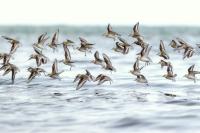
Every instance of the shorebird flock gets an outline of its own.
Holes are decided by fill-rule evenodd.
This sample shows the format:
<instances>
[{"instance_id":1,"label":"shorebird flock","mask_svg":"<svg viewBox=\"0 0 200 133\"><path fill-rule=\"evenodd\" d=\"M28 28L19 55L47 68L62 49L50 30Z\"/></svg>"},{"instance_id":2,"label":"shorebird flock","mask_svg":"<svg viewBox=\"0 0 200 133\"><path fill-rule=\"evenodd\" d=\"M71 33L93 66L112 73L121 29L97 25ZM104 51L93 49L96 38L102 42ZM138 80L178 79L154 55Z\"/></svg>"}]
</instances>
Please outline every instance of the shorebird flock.
<instances>
[{"instance_id":1,"label":"shorebird flock","mask_svg":"<svg viewBox=\"0 0 200 133\"><path fill-rule=\"evenodd\" d=\"M49 77L53 79L61 79L60 74L65 71L58 71L58 63L62 63L70 67L70 71L76 62L72 60L69 47L84 53L87 57L87 53L91 53L94 48L95 43L89 42L85 39L83 37L79 37L80 43L79 47L76 46L74 42L68 39L62 42L59 42L59 30L53 34L52 38L48 37L46 33L41 34L36 42L32 46L34 50L34 53L30 55L29 60L36 60L36 67L30 67L26 69L30 74L27 80L27 83L30 83L33 79L42 74ZM113 40L115 44L115 48L111 49L118 53L123 54L128 54L130 50L134 49L134 47L140 47L141 49L136 55L135 63L133 64L133 68L129 72L136 77L135 81L143 84L148 85L148 81L144 75L141 71L146 67L152 63L152 60L149 56L152 46L144 40L144 36L141 35L139 31L139 22L133 26L132 33L128 35L135 40L133 43L129 43L118 33L113 30L110 24L108 24L106 32L102 35ZM0 67L0 71L4 71L3 76L11 73L12 84L14 84L15 78L17 73L20 72L19 68L14 64L10 63L10 59L21 45L20 41L10 37L2 36L3 39L7 40L11 47L9 53L0 53L0 60L2 60L2 66ZM175 81L177 75L173 71L173 66L171 62L170 63L170 58L165 48L165 46L162 40L160 40L160 44L158 50L157 56L160 56L160 62L161 68L166 68L166 74L163 75L163 77L169 80ZM73 82L78 82L76 86L76 90L80 89L87 82L98 82L97 85L100 85L106 82L112 83L112 79L108 76L104 74L99 74L96 78L86 69L86 73L82 74L77 74ZM52 65L52 70L49 74L43 69L39 66L49 63L49 59L44 55L43 50L46 46L50 47L55 53L58 47L62 46L64 51L64 60L59 60L55 59ZM169 45L173 48L175 52L183 54L183 59L192 57L195 52L195 48L180 38L175 38L177 39L172 40ZM116 72L116 68L113 66L109 56L105 53L102 53L102 57L97 50L94 54L94 59L90 62L101 67L106 70ZM193 81L196 82L196 74L200 74L200 71L194 71L195 64L191 65L184 76L184 77ZM143 61L143 66L139 65ZM200 46L198 43L197 45L199 48Z\"/></svg>"}]
</instances>

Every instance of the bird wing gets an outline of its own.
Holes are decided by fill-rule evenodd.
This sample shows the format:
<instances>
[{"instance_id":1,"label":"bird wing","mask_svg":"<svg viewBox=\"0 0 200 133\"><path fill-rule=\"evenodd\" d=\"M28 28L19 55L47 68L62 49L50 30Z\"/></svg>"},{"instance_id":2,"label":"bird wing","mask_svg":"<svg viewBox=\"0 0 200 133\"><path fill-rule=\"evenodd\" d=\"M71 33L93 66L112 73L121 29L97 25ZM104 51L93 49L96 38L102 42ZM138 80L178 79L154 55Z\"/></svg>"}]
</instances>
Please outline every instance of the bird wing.
<instances>
[{"instance_id":1,"label":"bird wing","mask_svg":"<svg viewBox=\"0 0 200 133\"><path fill-rule=\"evenodd\" d=\"M177 40L180 44L185 44L183 45L187 44L184 40L178 37L176 38Z\"/></svg>"},{"instance_id":2,"label":"bird wing","mask_svg":"<svg viewBox=\"0 0 200 133\"><path fill-rule=\"evenodd\" d=\"M103 57L106 64L110 66L112 66L112 64L109 57L105 54L103 52Z\"/></svg>"},{"instance_id":3,"label":"bird wing","mask_svg":"<svg viewBox=\"0 0 200 133\"><path fill-rule=\"evenodd\" d=\"M98 85L100 85L107 81L111 81L111 78L105 75L103 75L100 79Z\"/></svg>"},{"instance_id":4,"label":"bird wing","mask_svg":"<svg viewBox=\"0 0 200 133\"><path fill-rule=\"evenodd\" d=\"M133 70L138 70L139 68L139 60L137 59L134 64L133 66Z\"/></svg>"},{"instance_id":5,"label":"bird wing","mask_svg":"<svg viewBox=\"0 0 200 133\"><path fill-rule=\"evenodd\" d=\"M56 41L56 39L57 33L55 32L52 38L51 44L52 43L53 45Z\"/></svg>"},{"instance_id":6,"label":"bird wing","mask_svg":"<svg viewBox=\"0 0 200 133\"><path fill-rule=\"evenodd\" d=\"M9 41L17 41L18 43L18 41L12 38L5 36L3 36L1 37Z\"/></svg>"},{"instance_id":7,"label":"bird wing","mask_svg":"<svg viewBox=\"0 0 200 133\"><path fill-rule=\"evenodd\" d=\"M13 44L12 45L10 51L10 53L14 52L17 46Z\"/></svg>"},{"instance_id":8,"label":"bird wing","mask_svg":"<svg viewBox=\"0 0 200 133\"><path fill-rule=\"evenodd\" d=\"M194 64L188 68L188 73L194 72L193 71L195 64Z\"/></svg>"},{"instance_id":9,"label":"bird wing","mask_svg":"<svg viewBox=\"0 0 200 133\"><path fill-rule=\"evenodd\" d=\"M44 37L45 33L41 34L38 38L38 43L40 43Z\"/></svg>"},{"instance_id":10,"label":"bird wing","mask_svg":"<svg viewBox=\"0 0 200 133\"><path fill-rule=\"evenodd\" d=\"M63 45L64 50L65 54L65 60L70 61L71 61L71 55L69 50L67 46L68 45Z\"/></svg>"},{"instance_id":11,"label":"bird wing","mask_svg":"<svg viewBox=\"0 0 200 133\"><path fill-rule=\"evenodd\" d=\"M124 54L128 54L129 50L129 47L125 45L123 47L123 52Z\"/></svg>"},{"instance_id":12,"label":"bird wing","mask_svg":"<svg viewBox=\"0 0 200 133\"><path fill-rule=\"evenodd\" d=\"M96 60L100 60L99 53L97 50L94 55L94 56Z\"/></svg>"},{"instance_id":13,"label":"bird wing","mask_svg":"<svg viewBox=\"0 0 200 133\"><path fill-rule=\"evenodd\" d=\"M140 75L140 78L144 80L146 80L146 79L144 75Z\"/></svg>"},{"instance_id":14,"label":"bird wing","mask_svg":"<svg viewBox=\"0 0 200 133\"><path fill-rule=\"evenodd\" d=\"M55 59L53 64L52 67L52 73L54 74L58 73L58 72L57 59Z\"/></svg>"},{"instance_id":15,"label":"bird wing","mask_svg":"<svg viewBox=\"0 0 200 133\"><path fill-rule=\"evenodd\" d=\"M112 30L112 28L110 24L108 24L107 29L108 32L111 32Z\"/></svg>"},{"instance_id":16,"label":"bird wing","mask_svg":"<svg viewBox=\"0 0 200 133\"><path fill-rule=\"evenodd\" d=\"M96 81L100 80L103 75L104 74L100 74L95 78L95 82Z\"/></svg>"},{"instance_id":17,"label":"bird wing","mask_svg":"<svg viewBox=\"0 0 200 133\"><path fill-rule=\"evenodd\" d=\"M147 48L145 53L147 57L148 55L149 57L149 53L152 47L152 46L148 47Z\"/></svg>"},{"instance_id":18,"label":"bird wing","mask_svg":"<svg viewBox=\"0 0 200 133\"><path fill-rule=\"evenodd\" d=\"M83 75L81 74L77 74L73 82L73 83L80 79L80 77Z\"/></svg>"},{"instance_id":19,"label":"bird wing","mask_svg":"<svg viewBox=\"0 0 200 133\"><path fill-rule=\"evenodd\" d=\"M160 52L166 52L164 44L162 40L160 40Z\"/></svg>"},{"instance_id":20,"label":"bird wing","mask_svg":"<svg viewBox=\"0 0 200 133\"><path fill-rule=\"evenodd\" d=\"M138 22L134 25L133 29L134 33L134 35L136 35L140 36L139 29L139 22Z\"/></svg>"},{"instance_id":21,"label":"bird wing","mask_svg":"<svg viewBox=\"0 0 200 133\"><path fill-rule=\"evenodd\" d=\"M50 38L45 36L48 34L46 33L43 34L38 37L38 43L43 43ZM46 37L46 38L45 39L45 37Z\"/></svg>"},{"instance_id":22,"label":"bird wing","mask_svg":"<svg viewBox=\"0 0 200 133\"><path fill-rule=\"evenodd\" d=\"M38 55L42 55L42 51L40 50L34 46L33 45L34 50Z\"/></svg>"},{"instance_id":23,"label":"bird wing","mask_svg":"<svg viewBox=\"0 0 200 133\"><path fill-rule=\"evenodd\" d=\"M173 76L173 67L170 65L168 65L167 70L167 72L169 76Z\"/></svg>"},{"instance_id":24,"label":"bird wing","mask_svg":"<svg viewBox=\"0 0 200 133\"><path fill-rule=\"evenodd\" d=\"M12 83L14 83L16 73L14 69L12 69Z\"/></svg>"},{"instance_id":25,"label":"bird wing","mask_svg":"<svg viewBox=\"0 0 200 133\"><path fill-rule=\"evenodd\" d=\"M79 39L81 42L82 43L88 43L87 40L81 37L79 37Z\"/></svg>"},{"instance_id":26,"label":"bird wing","mask_svg":"<svg viewBox=\"0 0 200 133\"><path fill-rule=\"evenodd\" d=\"M86 70L86 75L91 76L91 74L86 68L85 72Z\"/></svg>"},{"instance_id":27,"label":"bird wing","mask_svg":"<svg viewBox=\"0 0 200 133\"><path fill-rule=\"evenodd\" d=\"M36 75L34 71L31 71L31 73L28 78L29 83L33 78L35 78Z\"/></svg>"},{"instance_id":28,"label":"bird wing","mask_svg":"<svg viewBox=\"0 0 200 133\"><path fill-rule=\"evenodd\" d=\"M123 49L124 49L123 45L119 43L116 43L116 46L117 48L122 50Z\"/></svg>"},{"instance_id":29,"label":"bird wing","mask_svg":"<svg viewBox=\"0 0 200 133\"><path fill-rule=\"evenodd\" d=\"M56 33L56 41L58 41L59 33L60 33L59 28Z\"/></svg>"},{"instance_id":30,"label":"bird wing","mask_svg":"<svg viewBox=\"0 0 200 133\"><path fill-rule=\"evenodd\" d=\"M122 37L118 37L118 38L122 43L127 44L129 43L124 39Z\"/></svg>"},{"instance_id":31,"label":"bird wing","mask_svg":"<svg viewBox=\"0 0 200 133\"><path fill-rule=\"evenodd\" d=\"M75 43L71 40L67 39L68 42L71 43Z\"/></svg>"},{"instance_id":32,"label":"bird wing","mask_svg":"<svg viewBox=\"0 0 200 133\"><path fill-rule=\"evenodd\" d=\"M86 77L85 75L81 77L77 85L76 90L78 90L85 84L87 80L87 75Z\"/></svg>"}]
</instances>

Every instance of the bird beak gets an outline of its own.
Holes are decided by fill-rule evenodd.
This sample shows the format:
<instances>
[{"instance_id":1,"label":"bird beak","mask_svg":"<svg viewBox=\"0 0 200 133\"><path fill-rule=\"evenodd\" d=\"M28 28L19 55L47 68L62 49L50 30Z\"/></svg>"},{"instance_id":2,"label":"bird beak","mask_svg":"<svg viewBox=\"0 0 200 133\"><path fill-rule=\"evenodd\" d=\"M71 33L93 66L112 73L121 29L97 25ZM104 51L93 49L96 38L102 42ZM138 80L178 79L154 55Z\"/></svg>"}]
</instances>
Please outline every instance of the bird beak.
<instances>
[{"instance_id":1,"label":"bird beak","mask_svg":"<svg viewBox=\"0 0 200 133\"><path fill-rule=\"evenodd\" d=\"M95 83L98 79L97 78L94 80Z\"/></svg>"},{"instance_id":2,"label":"bird beak","mask_svg":"<svg viewBox=\"0 0 200 133\"><path fill-rule=\"evenodd\" d=\"M63 60L58 60L58 64L59 63L63 62Z\"/></svg>"},{"instance_id":3,"label":"bird beak","mask_svg":"<svg viewBox=\"0 0 200 133\"><path fill-rule=\"evenodd\" d=\"M27 61L31 60L32 58L31 56Z\"/></svg>"},{"instance_id":4,"label":"bird beak","mask_svg":"<svg viewBox=\"0 0 200 133\"><path fill-rule=\"evenodd\" d=\"M132 43L130 43L134 45L136 43L134 42Z\"/></svg>"},{"instance_id":5,"label":"bird beak","mask_svg":"<svg viewBox=\"0 0 200 133\"><path fill-rule=\"evenodd\" d=\"M73 44L72 47L74 51L76 48Z\"/></svg>"},{"instance_id":6,"label":"bird beak","mask_svg":"<svg viewBox=\"0 0 200 133\"><path fill-rule=\"evenodd\" d=\"M74 42L70 40L69 42L71 43L75 43Z\"/></svg>"},{"instance_id":7,"label":"bird beak","mask_svg":"<svg viewBox=\"0 0 200 133\"><path fill-rule=\"evenodd\" d=\"M48 73L45 71L43 72L45 76L48 76Z\"/></svg>"}]
</instances>

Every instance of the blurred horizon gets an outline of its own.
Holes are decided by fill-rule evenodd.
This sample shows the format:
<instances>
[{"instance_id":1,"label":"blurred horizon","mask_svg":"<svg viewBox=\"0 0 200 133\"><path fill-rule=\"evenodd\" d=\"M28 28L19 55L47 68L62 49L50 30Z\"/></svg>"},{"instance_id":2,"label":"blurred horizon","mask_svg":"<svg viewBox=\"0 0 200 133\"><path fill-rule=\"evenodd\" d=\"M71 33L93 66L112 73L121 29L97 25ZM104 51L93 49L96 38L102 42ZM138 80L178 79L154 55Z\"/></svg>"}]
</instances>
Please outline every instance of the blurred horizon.
<instances>
[{"instance_id":1,"label":"blurred horizon","mask_svg":"<svg viewBox=\"0 0 200 133\"><path fill-rule=\"evenodd\" d=\"M104 24L82 24L84 25L78 24L75 25L71 24L0 24L0 27L76 27L74 28L83 27L98 27L102 28L102 27L106 28L108 24L112 24L111 25L113 28L118 27L133 28L133 27L138 21L132 24L133 25L129 24L125 25L126 24L114 24L110 23ZM160 28L164 27L165 28L170 27L174 28L172 27L183 28L200 28L200 25L182 25L184 24L176 25L174 24L170 25L165 25L159 24L155 25L147 24L142 24L140 21L140 25L141 29L143 27L151 28L152 27Z\"/></svg>"}]
</instances>

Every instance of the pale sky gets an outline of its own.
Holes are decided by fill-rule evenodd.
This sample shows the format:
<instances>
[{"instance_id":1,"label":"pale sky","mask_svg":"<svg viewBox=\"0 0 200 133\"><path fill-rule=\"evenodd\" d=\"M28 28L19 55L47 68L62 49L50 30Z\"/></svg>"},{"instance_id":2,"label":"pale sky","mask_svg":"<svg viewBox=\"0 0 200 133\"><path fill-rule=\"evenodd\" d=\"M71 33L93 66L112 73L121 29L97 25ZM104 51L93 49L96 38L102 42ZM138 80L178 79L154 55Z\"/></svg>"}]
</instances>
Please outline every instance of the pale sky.
<instances>
[{"instance_id":1,"label":"pale sky","mask_svg":"<svg viewBox=\"0 0 200 133\"><path fill-rule=\"evenodd\" d=\"M23 25L23 24L34 25L50 25L55 24L78 25L104 25L110 23L114 25L132 25L139 21L144 25L183 25L200 26L200 0L0 0L0 25L14 25L18 24Z\"/></svg>"}]
</instances>

